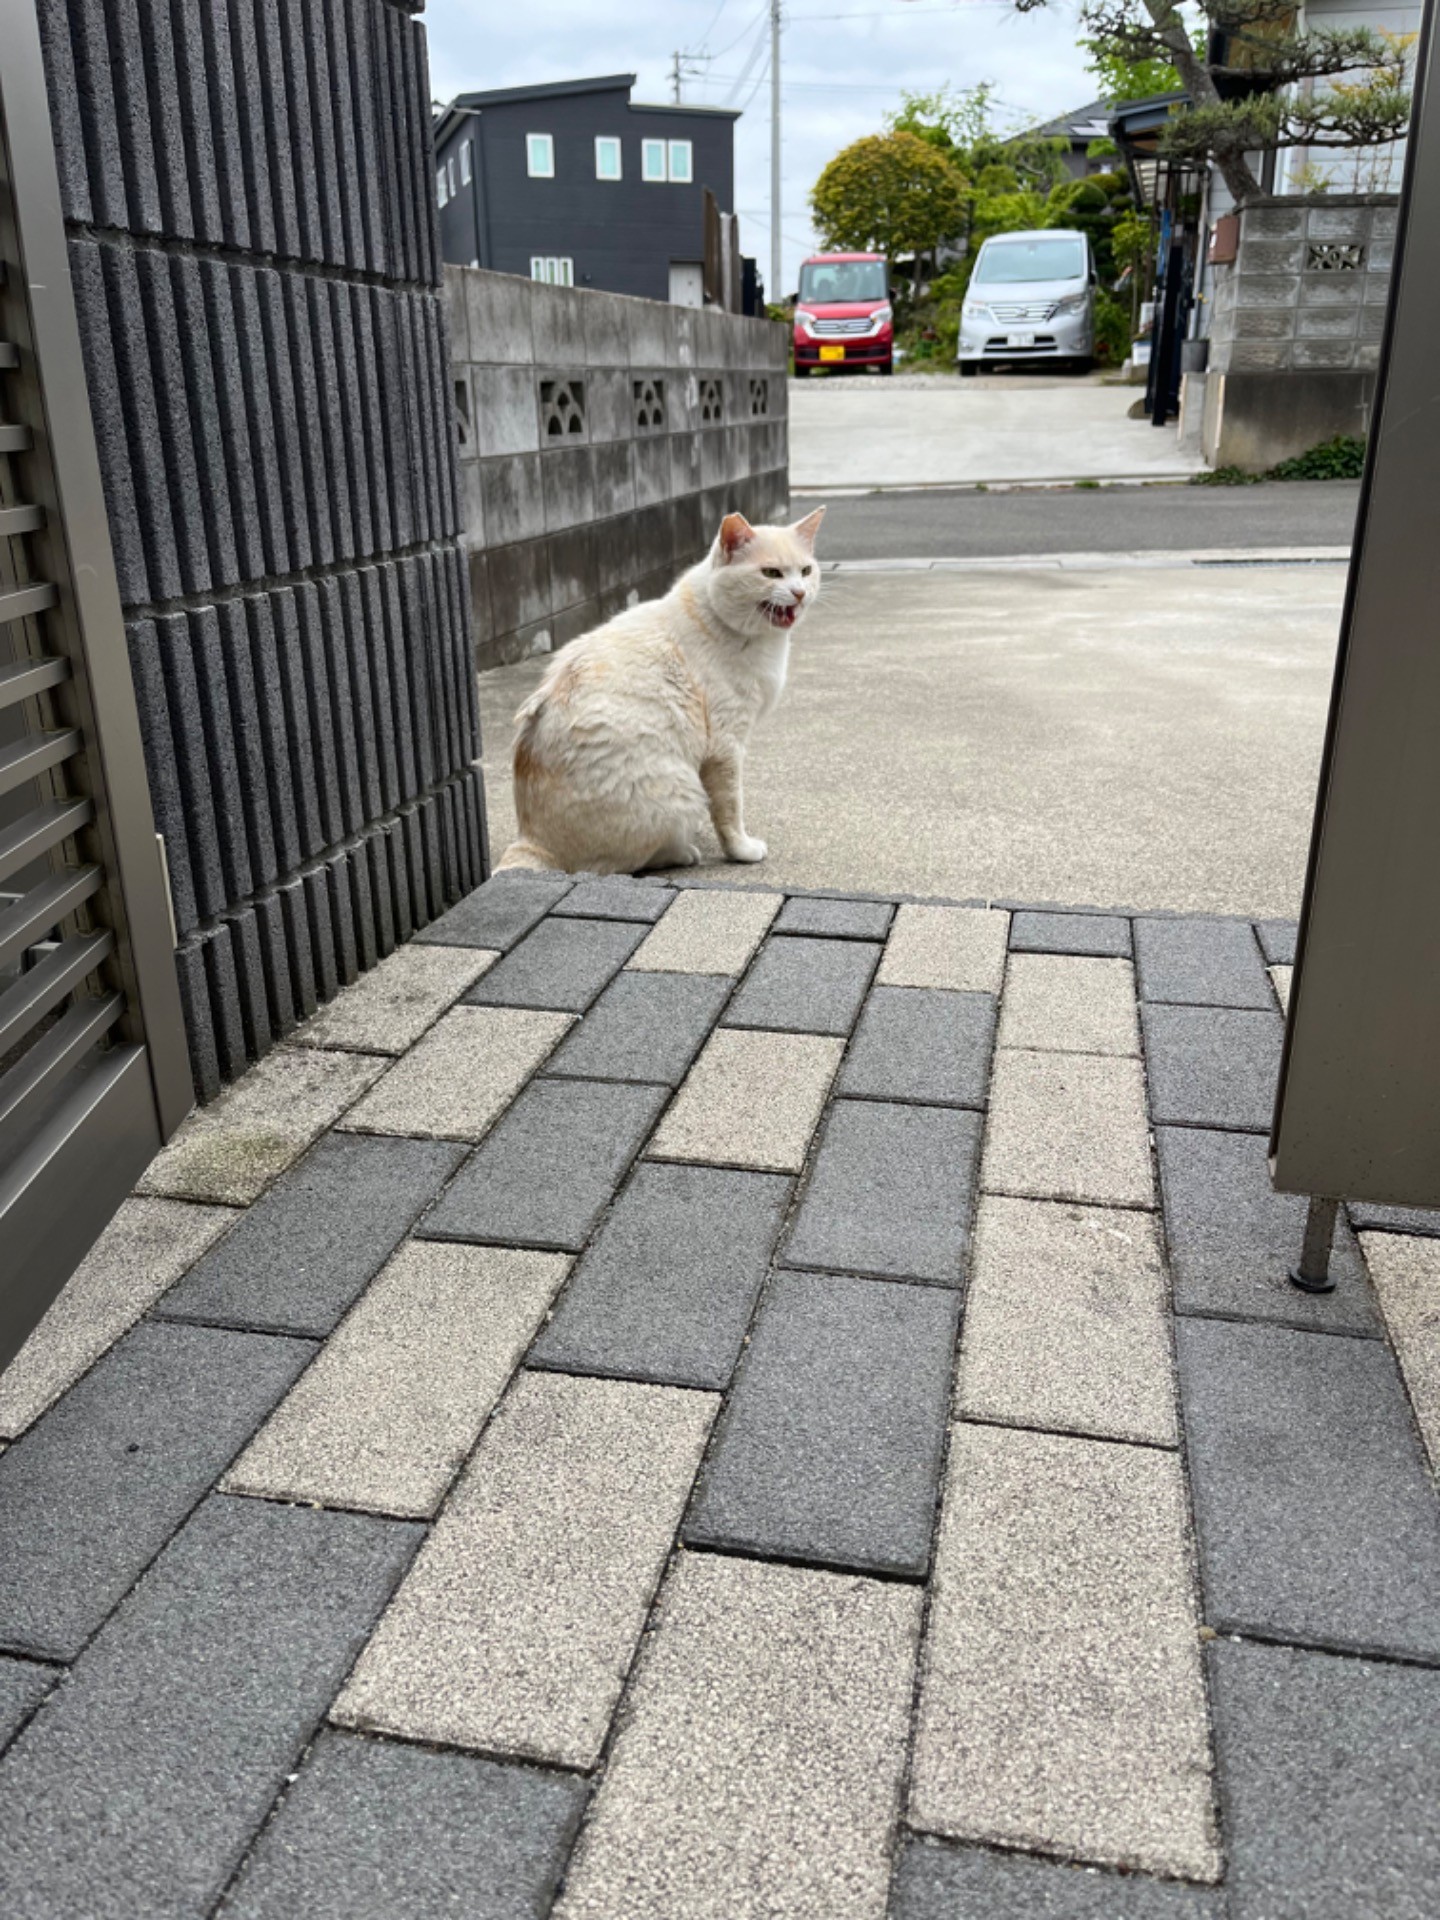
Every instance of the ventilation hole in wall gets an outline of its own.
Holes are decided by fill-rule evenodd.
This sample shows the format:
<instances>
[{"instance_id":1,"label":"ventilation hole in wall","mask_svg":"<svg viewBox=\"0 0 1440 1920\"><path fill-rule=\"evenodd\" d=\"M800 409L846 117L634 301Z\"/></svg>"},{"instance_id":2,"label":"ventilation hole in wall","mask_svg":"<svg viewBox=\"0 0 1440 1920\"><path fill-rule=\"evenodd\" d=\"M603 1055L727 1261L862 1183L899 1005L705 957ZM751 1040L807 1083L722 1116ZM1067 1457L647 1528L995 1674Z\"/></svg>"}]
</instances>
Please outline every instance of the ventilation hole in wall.
<instances>
[{"instance_id":1,"label":"ventilation hole in wall","mask_svg":"<svg viewBox=\"0 0 1440 1920\"><path fill-rule=\"evenodd\" d=\"M472 435L471 397L468 379L456 379L454 383L454 396L457 425L458 443L462 451L471 445Z\"/></svg>"},{"instance_id":2,"label":"ventilation hole in wall","mask_svg":"<svg viewBox=\"0 0 1440 1920\"><path fill-rule=\"evenodd\" d=\"M1332 271L1357 271L1363 269L1365 249L1361 243L1345 244L1310 241L1308 245L1306 266L1308 270Z\"/></svg>"},{"instance_id":3,"label":"ventilation hole in wall","mask_svg":"<svg viewBox=\"0 0 1440 1920\"><path fill-rule=\"evenodd\" d=\"M717 423L723 420L723 392L720 380L712 378L702 378L699 383L701 423Z\"/></svg>"},{"instance_id":4,"label":"ventilation hole in wall","mask_svg":"<svg viewBox=\"0 0 1440 1920\"><path fill-rule=\"evenodd\" d=\"M643 431L652 431L664 428L666 422L665 391L663 379L637 379L633 384L636 429Z\"/></svg>"},{"instance_id":5,"label":"ventilation hole in wall","mask_svg":"<svg viewBox=\"0 0 1440 1920\"><path fill-rule=\"evenodd\" d=\"M768 402L769 394L768 381L763 377L751 377L749 381L750 413L752 417L761 417L768 416Z\"/></svg>"},{"instance_id":6,"label":"ventilation hole in wall","mask_svg":"<svg viewBox=\"0 0 1440 1920\"><path fill-rule=\"evenodd\" d=\"M578 379L563 380L541 380L539 387L544 434L548 440L561 440L582 434L584 430L584 382Z\"/></svg>"}]
</instances>

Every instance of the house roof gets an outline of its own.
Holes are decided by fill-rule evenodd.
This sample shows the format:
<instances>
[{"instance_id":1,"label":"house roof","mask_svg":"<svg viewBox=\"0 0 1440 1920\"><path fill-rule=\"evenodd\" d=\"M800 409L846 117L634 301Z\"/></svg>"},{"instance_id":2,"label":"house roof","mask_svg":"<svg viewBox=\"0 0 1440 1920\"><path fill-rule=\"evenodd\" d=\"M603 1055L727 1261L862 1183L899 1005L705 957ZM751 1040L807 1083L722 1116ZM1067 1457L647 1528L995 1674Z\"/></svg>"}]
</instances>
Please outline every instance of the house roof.
<instances>
[{"instance_id":1,"label":"house roof","mask_svg":"<svg viewBox=\"0 0 1440 1920\"><path fill-rule=\"evenodd\" d=\"M1039 137L1052 138L1061 137L1076 143L1106 136L1112 107L1107 101L1097 100L1062 114L1032 129L1032 134Z\"/></svg>"},{"instance_id":2,"label":"house roof","mask_svg":"<svg viewBox=\"0 0 1440 1920\"><path fill-rule=\"evenodd\" d=\"M737 109L631 102L628 97L638 78L633 72L504 88L459 93L448 105L438 105L433 122L433 135L437 144L449 134L455 121L492 107L594 93L623 92L627 97L627 107L650 113L678 113L736 120L741 116Z\"/></svg>"}]
</instances>

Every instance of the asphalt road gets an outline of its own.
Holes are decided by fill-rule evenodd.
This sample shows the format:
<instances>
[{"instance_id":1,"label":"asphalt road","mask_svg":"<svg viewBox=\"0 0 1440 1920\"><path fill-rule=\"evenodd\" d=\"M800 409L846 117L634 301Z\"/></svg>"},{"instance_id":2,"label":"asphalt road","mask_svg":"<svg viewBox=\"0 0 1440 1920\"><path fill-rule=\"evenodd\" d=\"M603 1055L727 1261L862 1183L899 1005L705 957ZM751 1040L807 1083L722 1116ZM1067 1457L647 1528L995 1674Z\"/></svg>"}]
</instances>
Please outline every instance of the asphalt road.
<instances>
[{"instance_id":1,"label":"asphalt road","mask_svg":"<svg viewBox=\"0 0 1440 1920\"><path fill-rule=\"evenodd\" d=\"M1098 489L996 492L938 489L878 492L829 500L821 490L792 493L792 512L796 518L822 504L829 506L819 546L823 559L956 558L1068 552L1182 551L1212 548L1297 548L1343 546L1350 541L1359 492L1358 482L1286 482L1229 488L1176 485L1102 487Z\"/></svg>"}]
</instances>

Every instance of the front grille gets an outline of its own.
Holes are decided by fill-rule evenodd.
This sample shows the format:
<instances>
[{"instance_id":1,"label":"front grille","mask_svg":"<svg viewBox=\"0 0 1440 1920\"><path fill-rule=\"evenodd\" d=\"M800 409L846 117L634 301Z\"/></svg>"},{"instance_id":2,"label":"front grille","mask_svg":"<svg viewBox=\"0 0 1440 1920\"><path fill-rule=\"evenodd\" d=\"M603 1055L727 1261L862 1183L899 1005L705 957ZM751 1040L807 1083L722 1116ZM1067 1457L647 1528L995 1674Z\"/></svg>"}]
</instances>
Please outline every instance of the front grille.
<instances>
[{"instance_id":1,"label":"front grille","mask_svg":"<svg viewBox=\"0 0 1440 1920\"><path fill-rule=\"evenodd\" d=\"M863 335L869 332L871 324L870 318L862 316L855 318L833 319L817 319L813 324L814 335L830 337Z\"/></svg>"},{"instance_id":2,"label":"front grille","mask_svg":"<svg viewBox=\"0 0 1440 1920\"><path fill-rule=\"evenodd\" d=\"M1047 321L1054 317L1058 309L1058 304L1053 302L1034 303L992 304L991 311L997 320L1004 323L1035 321Z\"/></svg>"},{"instance_id":3,"label":"front grille","mask_svg":"<svg viewBox=\"0 0 1440 1920\"><path fill-rule=\"evenodd\" d=\"M984 351L997 357L1017 357L1029 353L1039 353L1051 351L1057 345L1054 336L1041 333L1035 335L1034 344L1028 347L1013 347L1009 345L1005 336L991 336L985 343Z\"/></svg>"}]
</instances>

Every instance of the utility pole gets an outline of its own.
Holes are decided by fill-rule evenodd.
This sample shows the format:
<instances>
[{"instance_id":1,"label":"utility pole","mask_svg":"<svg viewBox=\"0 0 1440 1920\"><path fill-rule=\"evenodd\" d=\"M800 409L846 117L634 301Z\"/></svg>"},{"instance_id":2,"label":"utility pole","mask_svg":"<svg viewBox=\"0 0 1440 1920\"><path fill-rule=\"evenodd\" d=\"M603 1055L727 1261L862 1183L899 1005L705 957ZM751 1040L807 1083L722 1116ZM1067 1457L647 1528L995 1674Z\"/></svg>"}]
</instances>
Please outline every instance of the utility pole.
<instances>
[{"instance_id":1,"label":"utility pole","mask_svg":"<svg viewBox=\"0 0 1440 1920\"><path fill-rule=\"evenodd\" d=\"M682 55L679 50L675 50L672 57L671 81L672 85L672 99L675 104L680 104L682 96L681 90L682 80Z\"/></svg>"},{"instance_id":2,"label":"utility pole","mask_svg":"<svg viewBox=\"0 0 1440 1920\"><path fill-rule=\"evenodd\" d=\"M768 299L776 304L783 298L782 274L781 100L781 26L782 0L770 0L771 26L771 201L770 214L771 236L771 284L767 291Z\"/></svg>"}]
</instances>

